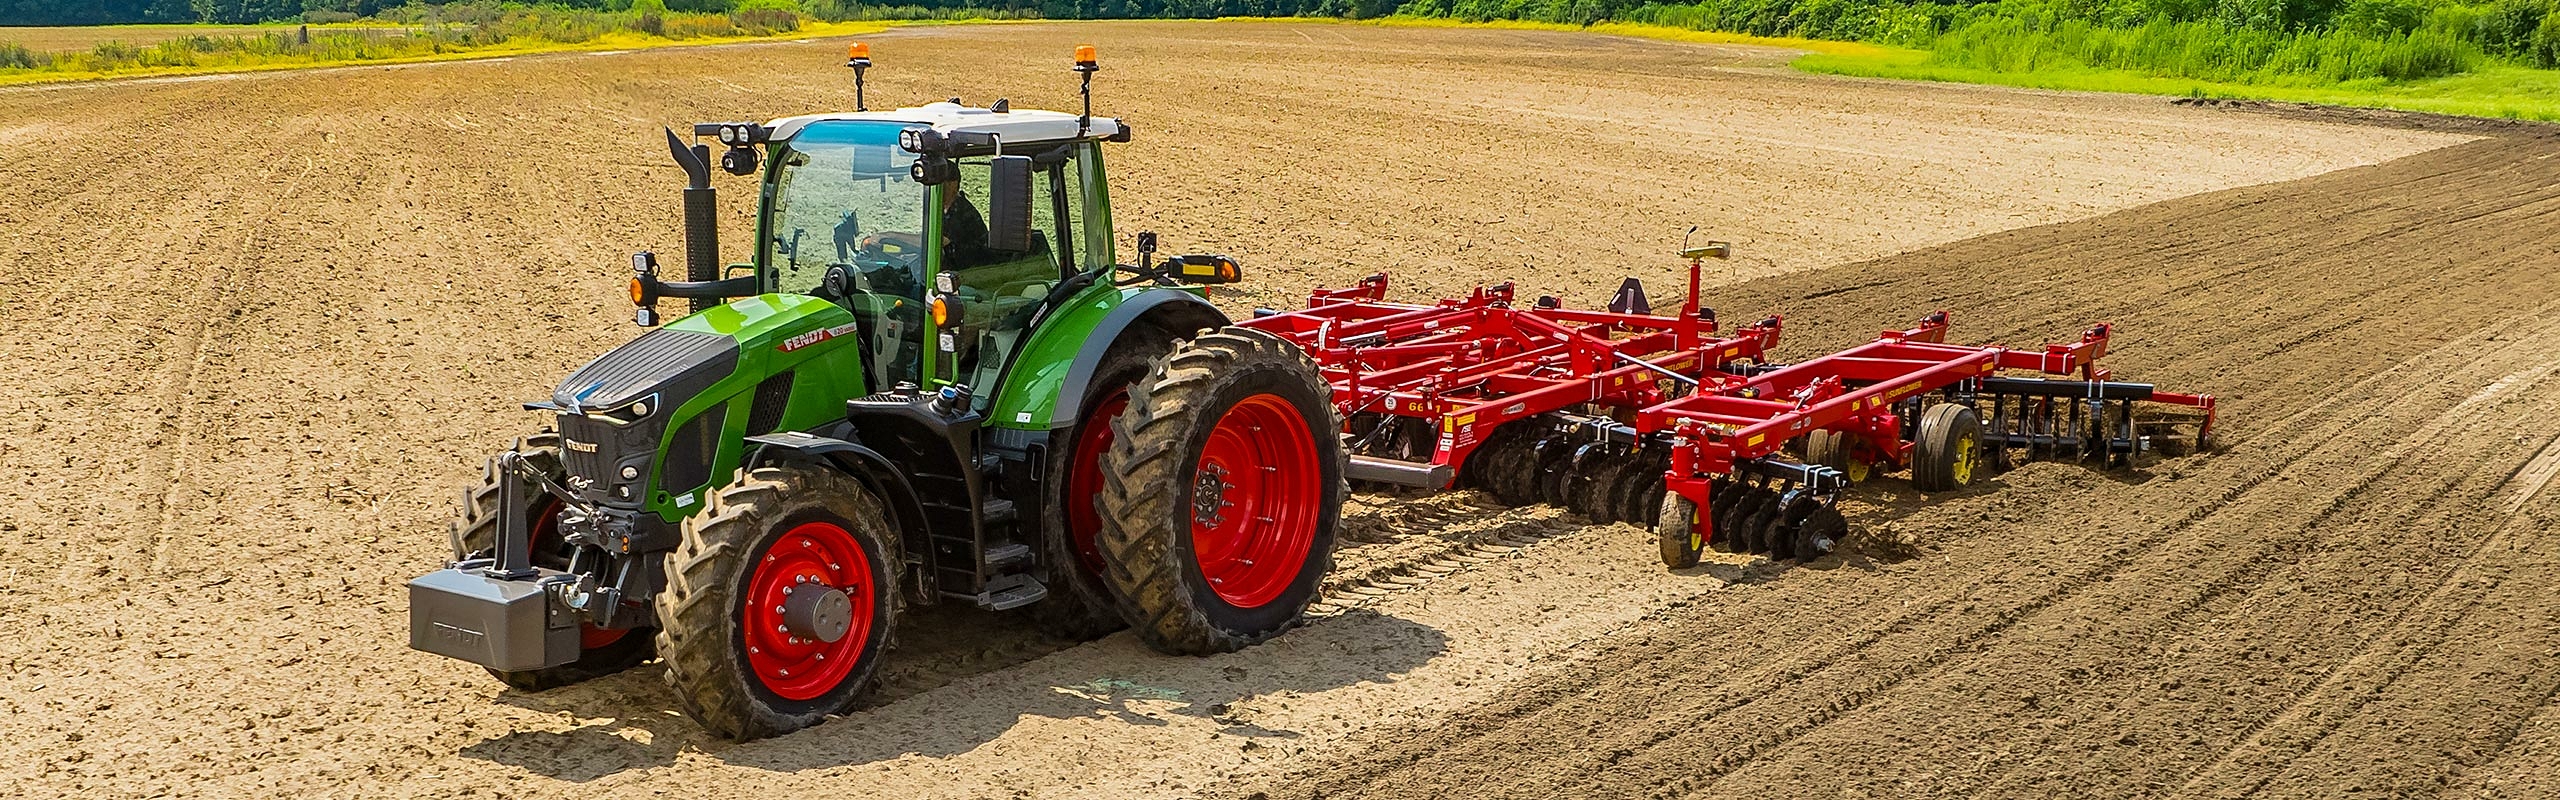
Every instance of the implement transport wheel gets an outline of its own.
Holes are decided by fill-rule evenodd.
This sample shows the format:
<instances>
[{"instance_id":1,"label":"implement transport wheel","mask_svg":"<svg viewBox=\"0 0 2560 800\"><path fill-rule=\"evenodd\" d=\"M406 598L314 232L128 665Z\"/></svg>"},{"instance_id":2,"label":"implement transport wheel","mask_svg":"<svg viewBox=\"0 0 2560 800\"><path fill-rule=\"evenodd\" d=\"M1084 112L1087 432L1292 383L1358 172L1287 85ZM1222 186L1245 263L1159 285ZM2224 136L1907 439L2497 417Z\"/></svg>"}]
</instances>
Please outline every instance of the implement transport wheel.
<instances>
[{"instance_id":1,"label":"implement transport wheel","mask_svg":"<svg viewBox=\"0 0 2560 800\"><path fill-rule=\"evenodd\" d=\"M1052 636L1070 640L1091 640L1127 626L1103 576L1104 565L1097 537L1103 523L1097 502L1105 483L1099 462L1113 440L1112 422L1128 407L1128 387L1146 374L1167 348L1170 336L1159 342L1142 333L1113 348L1100 362L1081 406L1082 420L1051 440L1048 474L1065 478L1049 481L1051 494L1041 511L1043 563L1050 566L1049 595L1028 609L1036 624Z\"/></svg>"},{"instance_id":2,"label":"implement transport wheel","mask_svg":"<svg viewBox=\"0 0 2560 800\"><path fill-rule=\"evenodd\" d=\"M1856 456L1857 437L1851 433L1829 430L1816 430L1806 437L1805 462L1838 470L1854 484L1866 482L1871 473L1870 463Z\"/></svg>"},{"instance_id":3,"label":"implement transport wheel","mask_svg":"<svg viewBox=\"0 0 2560 800\"><path fill-rule=\"evenodd\" d=\"M1943 403L1930 407L1922 416L1914 442L1912 465L1912 481L1921 491L1939 491L1963 488L1972 485L1983 471L1983 427L1977 412L1971 407L1953 403Z\"/></svg>"},{"instance_id":4,"label":"implement transport wheel","mask_svg":"<svg viewBox=\"0 0 2560 800\"><path fill-rule=\"evenodd\" d=\"M609 629L582 625L582 650L579 659L560 666L524 671L488 670L503 683L519 691L540 692L616 673L643 663L654 655L648 629ZM499 458L493 456L484 463L482 479L464 490L449 525L449 539L455 553L464 559L493 556L500 514ZM567 570L574 549L560 536L557 519L564 504L544 492L532 491L533 506L528 512L528 529L532 564L549 569ZM540 433L518 439L513 448L530 465L562 484L567 480L556 433Z\"/></svg>"},{"instance_id":5,"label":"implement transport wheel","mask_svg":"<svg viewBox=\"0 0 2560 800\"><path fill-rule=\"evenodd\" d=\"M1181 655L1229 652L1267 639L1297 623L1331 566L1336 524L1345 494L1344 457L1327 385L1305 352L1270 333L1230 327L1179 345L1130 390L1129 408L1114 421L1113 441L1100 462L1105 481L1100 497L1103 525L1098 537L1110 584L1137 636L1159 651Z\"/></svg>"},{"instance_id":6,"label":"implement transport wheel","mask_svg":"<svg viewBox=\"0 0 2560 800\"><path fill-rule=\"evenodd\" d=\"M880 499L858 479L826 466L794 464L754 469L710 497L707 506L681 525L682 541L670 557L666 589L656 597L661 625L657 644L668 668L667 677L682 708L706 729L737 740L761 738L807 727L848 708L867 686L889 644L898 603L895 571L901 560Z\"/></svg>"},{"instance_id":7,"label":"implement transport wheel","mask_svg":"<svg viewBox=\"0 0 2560 800\"><path fill-rule=\"evenodd\" d=\"M1705 546L1708 533L1700 507L1683 495L1667 492L1661 504L1656 531L1662 562L1670 569L1684 569L1698 564Z\"/></svg>"}]
</instances>

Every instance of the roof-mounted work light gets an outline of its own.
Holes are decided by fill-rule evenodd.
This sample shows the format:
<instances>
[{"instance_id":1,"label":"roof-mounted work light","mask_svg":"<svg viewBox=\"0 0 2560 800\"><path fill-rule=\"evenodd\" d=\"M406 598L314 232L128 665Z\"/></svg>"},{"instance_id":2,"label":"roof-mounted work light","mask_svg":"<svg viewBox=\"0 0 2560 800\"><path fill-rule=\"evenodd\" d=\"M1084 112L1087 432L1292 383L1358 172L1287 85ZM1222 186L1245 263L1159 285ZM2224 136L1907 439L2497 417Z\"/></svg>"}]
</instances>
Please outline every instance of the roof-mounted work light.
<instances>
[{"instance_id":1,"label":"roof-mounted work light","mask_svg":"<svg viewBox=\"0 0 2560 800\"><path fill-rule=\"evenodd\" d=\"M857 111L867 111L864 88L865 84L865 74L871 65L870 50L866 42L854 42L849 45L846 66L854 70L856 75L857 103Z\"/></svg>"}]
</instances>

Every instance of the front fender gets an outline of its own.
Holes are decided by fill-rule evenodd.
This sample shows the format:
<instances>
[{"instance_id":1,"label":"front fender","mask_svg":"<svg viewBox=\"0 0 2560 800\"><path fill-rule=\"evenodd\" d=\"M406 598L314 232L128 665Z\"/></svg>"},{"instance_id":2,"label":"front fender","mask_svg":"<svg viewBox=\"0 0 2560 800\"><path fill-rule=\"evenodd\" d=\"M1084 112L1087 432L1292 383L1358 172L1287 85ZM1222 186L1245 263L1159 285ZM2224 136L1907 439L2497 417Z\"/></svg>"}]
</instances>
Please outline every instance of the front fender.
<instances>
[{"instance_id":1,"label":"front fender","mask_svg":"<svg viewBox=\"0 0 2560 800\"><path fill-rule=\"evenodd\" d=\"M1103 285L1089 289L1062 305L1062 310L1042 321L1007 372L988 416L990 426L1039 431L1068 427L1079 418L1086 389L1105 354L1124 337L1145 329L1186 338L1199 329L1224 327L1230 319L1205 300L1198 289L1157 286L1133 290Z\"/></svg>"},{"instance_id":2,"label":"front fender","mask_svg":"<svg viewBox=\"0 0 2560 800\"><path fill-rule=\"evenodd\" d=\"M856 442L798 431L787 431L745 438L746 453L743 470L780 460L795 458L827 464L854 476L880 497L899 535L904 556L924 567L924 574L932 575L934 553L920 500L899 466L877 451Z\"/></svg>"}]
</instances>

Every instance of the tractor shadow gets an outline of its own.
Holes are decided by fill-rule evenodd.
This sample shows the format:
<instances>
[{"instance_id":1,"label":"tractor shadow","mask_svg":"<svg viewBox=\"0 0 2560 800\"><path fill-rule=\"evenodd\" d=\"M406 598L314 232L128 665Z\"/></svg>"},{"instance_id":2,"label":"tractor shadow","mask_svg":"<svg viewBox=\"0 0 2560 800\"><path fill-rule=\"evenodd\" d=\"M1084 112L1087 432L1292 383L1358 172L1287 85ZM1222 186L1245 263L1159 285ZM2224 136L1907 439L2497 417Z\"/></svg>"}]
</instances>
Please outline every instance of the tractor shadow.
<instances>
[{"instance_id":1,"label":"tractor shadow","mask_svg":"<svg viewBox=\"0 0 2560 800\"><path fill-rule=\"evenodd\" d=\"M935 607L901 620L901 648L890 653L871 697L851 713L795 734L738 744L708 735L682 714L657 665L541 694L506 692L500 702L574 721L568 730L518 730L467 746L460 754L573 783L671 764L687 752L733 765L783 772L855 766L910 756L942 757L966 753L996 740L1027 720L1099 718L1130 726L1164 727L1184 718L1208 721L1222 734L1260 740L1296 738L1297 733L1257 726L1234 710L1236 703L1272 693L1313 693L1366 683L1390 682L1446 652L1447 636L1433 627L1360 609L1328 618L1236 653L1201 658L1155 654L1126 631L1084 644L1041 637L1015 615Z\"/></svg>"}]
</instances>

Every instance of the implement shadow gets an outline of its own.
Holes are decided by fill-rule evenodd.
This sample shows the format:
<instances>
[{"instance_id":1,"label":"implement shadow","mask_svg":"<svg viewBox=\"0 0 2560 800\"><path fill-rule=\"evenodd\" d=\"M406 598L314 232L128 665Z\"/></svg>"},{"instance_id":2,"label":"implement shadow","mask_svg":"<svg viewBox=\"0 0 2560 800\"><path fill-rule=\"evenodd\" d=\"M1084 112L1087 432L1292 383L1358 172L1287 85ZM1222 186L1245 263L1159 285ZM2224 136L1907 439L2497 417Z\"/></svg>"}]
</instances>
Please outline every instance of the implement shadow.
<instances>
[{"instance_id":1,"label":"implement shadow","mask_svg":"<svg viewBox=\"0 0 2560 800\"><path fill-rule=\"evenodd\" d=\"M801 732L756 742L732 743L708 735L681 714L655 665L541 696L509 692L502 701L531 709L580 716L582 724L567 731L517 731L466 746L460 754L562 780L583 782L628 771L672 764L687 749L733 765L783 772L855 766L909 756L944 757L967 752L998 739L1028 718L1104 719L1131 726L1162 727L1182 718L1208 720L1224 734L1261 739L1294 739L1295 732L1266 729L1230 715L1232 704L1270 693L1310 694L1367 683L1390 682L1446 652L1447 636L1433 627L1359 609L1316 622L1240 652L1201 658L1156 654L1125 632L1022 662L948 666L963 673L942 686L867 707ZM944 634L909 626L900 635L910 641ZM584 715L620 713L616 716L584 720ZM884 670L902 655L893 650Z\"/></svg>"}]
</instances>

